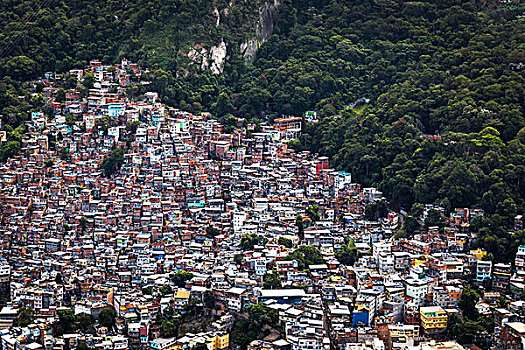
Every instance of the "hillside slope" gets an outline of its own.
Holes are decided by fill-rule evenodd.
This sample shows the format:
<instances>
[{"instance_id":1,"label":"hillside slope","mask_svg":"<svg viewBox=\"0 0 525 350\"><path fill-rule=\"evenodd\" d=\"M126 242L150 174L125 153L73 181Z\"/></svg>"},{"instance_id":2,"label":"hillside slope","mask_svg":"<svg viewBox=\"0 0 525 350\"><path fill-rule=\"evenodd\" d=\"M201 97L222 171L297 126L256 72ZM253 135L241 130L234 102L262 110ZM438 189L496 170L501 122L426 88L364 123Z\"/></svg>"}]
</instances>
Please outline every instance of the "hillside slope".
<instances>
[{"instance_id":1,"label":"hillside slope","mask_svg":"<svg viewBox=\"0 0 525 350\"><path fill-rule=\"evenodd\" d=\"M524 243L524 234L509 236L507 231L514 226L515 215L523 213L525 193L525 90L525 24L523 4L508 4L496 9L479 8L475 4L458 1L405 1L372 0L353 3L340 1L309 10L309 15L298 17L298 24L285 36L271 38L261 51L258 60L243 84L238 101L239 111L257 111L246 85L261 90L265 100L256 103L271 106L274 112L301 114L306 108L315 106L322 116L320 123L309 126L305 135L293 145L300 150L308 150L330 156L335 167L351 171L356 179L365 185L379 186L395 204L414 214L420 210L422 204L434 203L444 206L447 213L457 207L482 207L487 216L475 220L471 228L480 235L477 244L486 248L499 260L516 250L519 243ZM344 108L360 97L370 98L370 104L357 108Z\"/></svg>"},{"instance_id":2,"label":"hillside slope","mask_svg":"<svg viewBox=\"0 0 525 350\"><path fill-rule=\"evenodd\" d=\"M258 122L284 114L300 114L315 107L321 117L320 122L307 128L306 133L293 147L331 156L334 166L353 172L355 179L366 185L378 185L397 206L409 211L423 203L441 204L449 211L456 207L482 207L488 214L472 226L480 233L480 242L497 256L516 245L522 236L507 236L517 214L523 213L525 193L525 33L525 3L505 2L498 8L489 8L485 2L453 0L365 0L353 1L335 0L229 1L190 0L134 1L94 0L7 0L0 3L0 38L4 44L0 49L0 113L11 140L17 140L23 132L22 123L29 109L39 107L34 98L18 99L25 89L15 81L29 79L49 70L61 71L82 66L94 56L108 63L124 56L151 68L152 88L160 92L165 102L195 112L211 110L228 123L230 113ZM0 148L0 159L17 152L16 143ZM347 108L362 97L370 99L369 104Z\"/></svg>"},{"instance_id":3,"label":"hillside slope","mask_svg":"<svg viewBox=\"0 0 525 350\"><path fill-rule=\"evenodd\" d=\"M173 70L185 65L181 57L187 57L190 50L203 48L207 51L225 41L234 52L240 50L240 46L258 35L269 34L264 27L261 33L261 15L269 9L275 11L276 4L261 0L254 1L242 0L233 1L209 0L161 0L157 1L135 0L131 1L99 0L9 0L0 2L0 40L4 43L0 50L2 69L10 58L18 56L26 56L36 62L37 71L62 71L82 66L95 57L109 63L124 57L147 64L153 68ZM270 28L273 23L266 23Z\"/></svg>"},{"instance_id":4,"label":"hillside slope","mask_svg":"<svg viewBox=\"0 0 525 350\"><path fill-rule=\"evenodd\" d=\"M454 0L422 1L378 0L344 1L310 1L288 0L280 5L273 34L261 48L253 65L246 66L235 58L228 63L220 80L207 79L202 86L196 80L172 79L164 75L165 84L156 84L170 101L189 107L204 105L220 115L230 112L254 120L261 120L283 114L301 115L306 109L317 108L322 121L308 127L304 136L292 145L299 150L308 150L330 156L335 167L350 171L359 182L380 187L395 205L417 216L422 204L439 204L448 213L457 207L481 207L487 214L474 220L471 230L479 233L478 243L501 261L525 241L525 233L508 236L517 214L523 213L525 193L525 74L525 4L507 3L498 8L488 8L485 3ZM368 105L346 108L364 97L371 100ZM398 235L410 235L412 230L405 228Z\"/></svg>"},{"instance_id":5,"label":"hillside slope","mask_svg":"<svg viewBox=\"0 0 525 350\"><path fill-rule=\"evenodd\" d=\"M272 32L275 12L280 2L267 0L158 0L154 1L140 0L119 1L111 0L8 0L0 2L0 110L2 129L8 132L8 142L0 146L0 161L19 152L21 138L24 132L24 122L33 110L41 110L43 99L29 95L23 85L24 81L42 76L44 72L65 72L73 68L85 67L91 59L99 59L108 64L127 58L155 71L157 77L170 76L166 80L172 82L177 76L181 77L177 95L207 105L216 99L219 93L218 86L225 86L225 81L219 76L228 58L239 57L242 64L252 61L257 50L262 43ZM166 89L160 89L168 103L180 105L182 97L175 98L167 93ZM214 85L210 89L210 78Z\"/></svg>"}]
</instances>

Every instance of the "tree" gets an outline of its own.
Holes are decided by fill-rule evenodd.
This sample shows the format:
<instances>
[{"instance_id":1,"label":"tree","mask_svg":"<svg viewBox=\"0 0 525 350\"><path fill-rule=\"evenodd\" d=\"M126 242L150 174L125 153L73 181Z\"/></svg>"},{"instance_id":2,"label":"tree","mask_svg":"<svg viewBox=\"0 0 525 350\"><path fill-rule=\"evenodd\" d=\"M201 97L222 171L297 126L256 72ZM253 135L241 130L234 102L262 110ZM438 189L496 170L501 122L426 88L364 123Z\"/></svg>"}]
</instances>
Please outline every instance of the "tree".
<instances>
[{"instance_id":1,"label":"tree","mask_svg":"<svg viewBox=\"0 0 525 350\"><path fill-rule=\"evenodd\" d=\"M412 216L416 218L420 218L422 216L424 209L424 205L420 203L415 203L412 205L411 212Z\"/></svg>"},{"instance_id":2,"label":"tree","mask_svg":"<svg viewBox=\"0 0 525 350\"><path fill-rule=\"evenodd\" d=\"M117 125L118 125L117 120L109 116L106 116L101 118L96 119L94 129L99 131L103 131L103 135L107 135L109 128L113 127Z\"/></svg>"},{"instance_id":3,"label":"tree","mask_svg":"<svg viewBox=\"0 0 525 350\"><path fill-rule=\"evenodd\" d=\"M91 315L85 313L81 313L77 315L76 316L76 324L79 330L80 330L85 333L92 333L93 331L92 326L93 328L93 319Z\"/></svg>"},{"instance_id":4,"label":"tree","mask_svg":"<svg viewBox=\"0 0 525 350\"><path fill-rule=\"evenodd\" d=\"M459 307L463 312L464 317L470 320L478 320L479 314L475 306L478 303L480 296L477 291L472 288L469 284L465 284L462 293L461 298L458 304Z\"/></svg>"},{"instance_id":5,"label":"tree","mask_svg":"<svg viewBox=\"0 0 525 350\"><path fill-rule=\"evenodd\" d=\"M82 216L79 220L79 225L81 228L82 232L84 232L86 230L88 222L87 218L84 216Z\"/></svg>"},{"instance_id":6,"label":"tree","mask_svg":"<svg viewBox=\"0 0 525 350\"><path fill-rule=\"evenodd\" d=\"M374 221L380 218L385 217L388 215L388 210L385 202L383 201L379 201L368 205L365 208L365 218L368 220Z\"/></svg>"},{"instance_id":7,"label":"tree","mask_svg":"<svg viewBox=\"0 0 525 350\"><path fill-rule=\"evenodd\" d=\"M35 210L35 208L33 204L30 204L27 209L27 217L31 218Z\"/></svg>"},{"instance_id":8,"label":"tree","mask_svg":"<svg viewBox=\"0 0 525 350\"><path fill-rule=\"evenodd\" d=\"M253 304L248 307L248 312L250 319L256 323L260 327L267 325L274 328L278 326L278 316L276 311L268 307L263 303L259 303L257 304Z\"/></svg>"},{"instance_id":9,"label":"tree","mask_svg":"<svg viewBox=\"0 0 525 350\"><path fill-rule=\"evenodd\" d=\"M100 311L98 316L99 320L99 323L110 330L112 329L115 323L116 318L116 314L114 310L110 307L106 307Z\"/></svg>"},{"instance_id":10,"label":"tree","mask_svg":"<svg viewBox=\"0 0 525 350\"><path fill-rule=\"evenodd\" d=\"M68 74L65 76L64 87L67 89L73 89L77 87L78 81L76 76L74 75Z\"/></svg>"},{"instance_id":11,"label":"tree","mask_svg":"<svg viewBox=\"0 0 525 350\"><path fill-rule=\"evenodd\" d=\"M25 327L33 323L33 322L35 318L35 312L34 310L30 308L22 307L17 312L16 318L15 318L14 322L14 326L21 327Z\"/></svg>"},{"instance_id":12,"label":"tree","mask_svg":"<svg viewBox=\"0 0 525 350\"><path fill-rule=\"evenodd\" d=\"M162 319L161 330L161 336L165 338L168 338L177 336L178 322L174 319L170 320L164 319L163 321Z\"/></svg>"},{"instance_id":13,"label":"tree","mask_svg":"<svg viewBox=\"0 0 525 350\"><path fill-rule=\"evenodd\" d=\"M164 309L163 316L167 319L172 318L174 316L175 312L174 307L170 305Z\"/></svg>"},{"instance_id":14,"label":"tree","mask_svg":"<svg viewBox=\"0 0 525 350\"><path fill-rule=\"evenodd\" d=\"M215 114L219 117L225 116L228 114L232 113L233 109L233 105L228 94L224 92L221 92L217 98L217 99L214 110L215 110Z\"/></svg>"},{"instance_id":15,"label":"tree","mask_svg":"<svg viewBox=\"0 0 525 350\"><path fill-rule=\"evenodd\" d=\"M57 102L62 103L66 101L66 91L62 88L60 88L55 96L56 103Z\"/></svg>"},{"instance_id":16,"label":"tree","mask_svg":"<svg viewBox=\"0 0 525 350\"><path fill-rule=\"evenodd\" d=\"M210 238L213 238L220 234L220 231L216 228L212 226L208 226L206 229L206 236Z\"/></svg>"},{"instance_id":17,"label":"tree","mask_svg":"<svg viewBox=\"0 0 525 350\"><path fill-rule=\"evenodd\" d=\"M194 277L193 273L182 270L176 272L170 276L170 279L176 286L181 287L185 287L186 283Z\"/></svg>"},{"instance_id":18,"label":"tree","mask_svg":"<svg viewBox=\"0 0 525 350\"><path fill-rule=\"evenodd\" d=\"M91 89L94 87L95 79L94 75L91 73L87 73L89 74L86 74L82 82L82 83L87 89Z\"/></svg>"},{"instance_id":19,"label":"tree","mask_svg":"<svg viewBox=\"0 0 525 350\"><path fill-rule=\"evenodd\" d=\"M57 335L61 335L65 334L74 333L76 330L76 318L73 310L69 309L62 309L57 311L58 320L55 324L55 328Z\"/></svg>"},{"instance_id":20,"label":"tree","mask_svg":"<svg viewBox=\"0 0 525 350\"><path fill-rule=\"evenodd\" d=\"M231 114L227 114L219 119L220 122L223 126L223 132L226 133L231 134L237 126L238 125L238 121L236 117L235 117Z\"/></svg>"},{"instance_id":21,"label":"tree","mask_svg":"<svg viewBox=\"0 0 525 350\"><path fill-rule=\"evenodd\" d=\"M200 102L194 101L196 102L193 102L191 107L194 114L200 114L202 111L202 104Z\"/></svg>"},{"instance_id":22,"label":"tree","mask_svg":"<svg viewBox=\"0 0 525 350\"><path fill-rule=\"evenodd\" d=\"M300 241L303 241L304 239L304 230L303 219L301 215L299 213L296 218L296 224L298 231L298 236Z\"/></svg>"},{"instance_id":23,"label":"tree","mask_svg":"<svg viewBox=\"0 0 525 350\"><path fill-rule=\"evenodd\" d=\"M244 256L242 255L244 254L235 254L234 259L235 264L240 265L242 264Z\"/></svg>"},{"instance_id":24,"label":"tree","mask_svg":"<svg viewBox=\"0 0 525 350\"><path fill-rule=\"evenodd\" d=\"M253 250L255 246L255 245L259 244L260 238L258 235L254 234L248 235L250 234L246 234L241 237L241 240L240 245L241 249L248 251L249 250Z\"/></svg>"},{"instance_id":25,"label":"tree","mask_svg":"<svg viewBox=\"0 0 525 350\"><path fill-rule=\"evenodd\" d=\"M126 131L132 135L135 135L138 128L140 124L140 122L138 121L128 121L126 124Z\"/></svg>"},{"instance_id":26,"label":"tree","mask_svg":"<svg viewBox=\"0 0 525 350\"><path fill-rule=\"evenodd\" d=\"M350 240L349 243L344 245L342 249L335 253L335 256L338 261L343 264L349 266L353 266L358 256L358 251L354 244L353 240Z\"/></svg>"},{"instance_id":27,"label":"tree","mask_svg":"<svg viewBox=\"0 0 525 350\"><path fill-rule=\"evenodd\" d=\"M343 213L341 213L338 217L338 222L342 224L343 226L343 230L346 230L346 227L347 221Z\"/></svg>"},{"instance_id":28,"label":"tree","mask_svg":"<svg viewBox=\"0 0 525 350\"><path fill-rule=\"evenodd\" d=\"M270 273L266 273L263 278L263 288L268 289L274 289L281 288L282 286L279 274L278 275L277 271L273 271Z\"/></svg>"},{"instance_id":29,"label":"tree","mask_svg":"<svg viewBox=\"0 0 525 350\"><path fill-rule=\"evenodd\" d=\"M105 157L102 163L102 168L106 176L109 177L118 171L124 162L124 155L125 151L120 148L116 148L111 151L109 155Z\"/></svg>"},{"instance_id":30,"label":"tree","mask_svg":"<svg viewBox=\"0 0 525 350\"><path fill-rule=\"evenodd\" d=\"M288 248L291 248L293 245L293 241L291 239L284 237L279 237L278 242L279 244L284 246Z\"/></svg>"},{"instance_id":31,"label":"tree","mask_svg":"<svg viewBox=\"0 0 525 350\"><path fill-rule=\"evenodd\" d=\"M260 329L252 320L244 318L240 318L234 322L231 333L231 339L233 343L238 344L242 348L246 348L247 345L254 340L257 339Z\"/></svg>"},{"instance_id":32,"label":"tree","mask_svg":"<svg viewBox=\"0 0 525 350\"><path fill-rule=\"evenodd\" d=\"M171 286L169 285L164 285L158 290L160 291L162 295L172 295L174 292Z\"/></svg>"},{"instance_id":33,"label":"tree","mask_svg":"<svg viewBox=\"0 0 525 350\"><path fill-rule=\"evenodd\" d=\"M500 295L500 296L497 301L497 303L498 307L502 308L506 308L508 306L509 302L504 296Z\"/></svg>"},{"instance_id":34,"label":"tree","mask_svg":"<svg viewBox=\"0 0 525 350\"><path fill-rule=\"evenodd\" d=\"M414 234L419 228L419 224L417 220L412 216L406 216L404 219L403 230L410 236Z\"/></svg>"},{"instance_id":35,"label":"tree","mask_svg":"<svg viewBox=\"0 0 525 350\"><path fill-rule=\"evenodd\" d=\"M69 113L65 115L66 120L66 124L70 126L74 126L77 121L76 117L73 115Z\"/></svg>"},{"instance_id":36,"label":"tree","mask_svg":"<svg viewBox=\"0 0 525 350\"><path fill-rule=\"evenodd\" d=\"M314 222L320 220L319 207L316 205L312 205L306 209L306 213L310 219Z\"/></svg>"},{"instance_id":37,"label":"tree","mask_svg":"<svg viewBox=\"0 0 525 350\"><path fill-rule=\"evenodd\" d=\"M425 224L427 227L436 226L443 227L445 224L445 219L442 215L440 211L435 209L431 209L428 213L426 218L425 219Z\"/></svg>"},{"instance_id":38,"label":"tree","mask_svg":"<svg viewBox=\"0 0 525 350\"><path fill-rule=\"evenodd\" d=\"M212 290L206 290L203 294L203 303L206 308L211 309L215 307L216 300L215 295Z\"/></svg>"},{"instance_id":39,"label":"tree","mask_svg":"<svg viewBox=\"0 0 525 350\"><path fill-rule=\"evenodd\" d=\"M324 259L320 251L316 248L312 246L301 245L293 252L286 257L286 260L297 260L299 270L303 270L307 269L310 265L321 264L325 263Z\"/></svg>"},{"instance_id":40,"label":"tree","mask_svg":"<svg viewBox=\"0 0 525 350\"><path fill-rule=\"evenodd\" d=\"M451 314L448 320L448 326L447 326L449 334L454 338L457 339L461 334L463 330L464 326L463 319L459 316L458 315L453 313L454 314Z\"/></svg>"},{"instance_id":41,"label":"tree","mask_svg":"<svg viewBox=\"0 0 525 350\"><path fill-rule=\"evenodd\" d=\"M9 158L14 156L20 153L21 146L19 141L9 141L7 144L3 145L0 149L0 161L4 162Z\"/></svg>"},{"instance_id":42,"label":"tree","mask_svg":"<svg viewBox=\"0 0 525 350\"><path fill-rule=\"evenodd\" d=\"M5 73L11 77L16 80L25 81L36 77L36 75L40 69L38 63L31 59L25 56L16 56L7 61L4 69Z\"/></svg>"},{"instance_id":43,"label":"tree","mask_svg":"<svg viewBox=\"0 0 525 350\"><path fill-rule=\"evenodd\" d=\"M69 151L66 147L62 147L60 150L59 156L61 160L65 160L66 161L71 159L71 155Z\"/></svg>"},{"instance_id":44,"label":"tree","mask_svg":"<svg viewBox=\"0 0 525 350\"><path fill-rule=\"evenodd\" d=\"M153 286L148 286L143 288L142 289L142 293L145 295L152 295L154 290Z\"/></svg>"}]
</instances>

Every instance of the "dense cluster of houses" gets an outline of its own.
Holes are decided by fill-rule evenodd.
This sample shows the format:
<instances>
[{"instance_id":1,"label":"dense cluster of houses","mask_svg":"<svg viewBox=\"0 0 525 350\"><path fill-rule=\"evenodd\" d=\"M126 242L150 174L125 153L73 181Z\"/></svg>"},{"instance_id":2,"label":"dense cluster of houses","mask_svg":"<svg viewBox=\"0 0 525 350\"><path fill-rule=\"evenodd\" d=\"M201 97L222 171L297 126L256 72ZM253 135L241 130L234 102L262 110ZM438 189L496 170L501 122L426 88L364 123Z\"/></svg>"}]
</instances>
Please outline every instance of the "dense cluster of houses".
<instances>
[{"instance_id":1,"label":"dense cluster of houses","mask_svg":"<svg viewBox=\"0 0 525 350\"><path fill-rule=\"evenodd\" d=\"M138 65L123 61L111 68L93 60L88 68L69 72L80 82L89 74L95 82L87 92L74 87L64 89L66 77L50 73L38 83L46 102L53 107L53 113L33 112L27 127L30 132L23 140L23 153L0 165L1 254L0 269L0 300L5 306L0 311L0 332L3 349L75 349L81 345L98 349L190 349L203 343L209 350L235 348L231 333L236 321L246 316L251 304L263 303L277 314L283 331L273 330L268 336L252 341L247 349L313 349L463 349L447 333L450 318L463 312L458 306L466 280L491 288L477 304L478 312L495 318L496 334L482 333L476 335L490 343L522 344L525 334L525 306L519 298L525 287L525 247L520 248L514 265L492 264L483 250L464 252L472 236L468 229L471 218L483 214L482 210L459 208L452 212L444 229L433 227L410 238L393 239L402 217L393 211L374 221L365 218L365 206L385 199L380 191L355 184L350 173L331 169L328 158L289 149L286 143L300 132L302 118L278 118L274 124L251 125L241 118L232 133L225 133L221 124L208 113L196 115L167 107L152 91L135 98L127 92L129 86L148 86ZM204 307L209 298L212 322L203 330L193 331L165 338L155 318L167 311L183 314L196 305ZM117 317L113 327L104 327L95 322L95 334L74 333L58 334L55 325L59 311L68 308L97 320L102 309L113 308ZM304 265L289 256L301 245L312 246L322 255L322 263ZM117 172L108 177L101 165L117 147L125 150ZM359 258L353 266L342 264L338 252L347 248L350 243ZM16 321L22 307L34 310L34 319L30 325L19 326ZM182 284L174 282L173 275L184 271L192 274ZM506 306L496 304L501 294L516 299ZM265 276L277 275L278 283L267 286ZM438 207L426 206L421 221L430 210L444 210Z\"/></svg>"}]
</instances>

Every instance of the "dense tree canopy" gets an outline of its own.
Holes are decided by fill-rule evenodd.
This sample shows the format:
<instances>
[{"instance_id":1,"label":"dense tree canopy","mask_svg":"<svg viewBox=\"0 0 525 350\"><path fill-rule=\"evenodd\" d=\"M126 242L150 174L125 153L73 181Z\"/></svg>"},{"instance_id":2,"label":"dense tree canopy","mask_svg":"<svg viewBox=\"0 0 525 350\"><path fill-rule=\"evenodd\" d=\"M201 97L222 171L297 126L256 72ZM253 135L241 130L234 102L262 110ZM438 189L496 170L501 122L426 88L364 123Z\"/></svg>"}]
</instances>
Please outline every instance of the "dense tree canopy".
<instances>
[{"instance_id":1,"label":"dense tree canopy","mask_svg":"<svg viewBox=\"0 0 525 350\"><path fill-rule=\"evenodd\" d=\"M181 287L185 287L187 281L192 279L194 277L193 273L182 270L176 272L170 276L170 279L176 286Z\"/></svg>"},{"instance_id":2,"label":"dense tree canopy","mask_svg":"<svg viewBox=\"0 0 525 350\"><path fill-rule=\"evenodd\" d=\"M348 266L353 266L356 261L358 257L358 251L354 244L354 241L351 239L349 239L347 244L343 245L342 249L335 253L336 258L339 262Z\"/></svg>"},{"instance_id":3,"label":"dense tree canopy","mask_svg":"<svg viewBox=\"0 0 525 350\"><path fill-rule=\"evenodd\" d=\"M107 308L102 309L99 314L99 323L110 330L112 329L115 323L116 315L115 311L111 308L109 307L105 307Z\"/></svg>"},{"instance_id":4,"label":"dense tree canopy","mask_svg":"<svg viewBox=\"0 0 525 350\"><path fill-rule=\"evenodd\" d=\"M309 265L321 264L325 263L324 259L320 251L316 248L312 246L301 245L292 253L285 258L288 260L296 260L298 264L298 269L303 270L308 269Z\"/></svg>"},{"instance_id":5,"label":"dense tree canopy","mask_svg":"<svg viewBox=\"0 0 525 350\"><path fill-rule=\"evenodd\" d=\"M291 248L293 245L293 241L291 239L284 237L279 237L278 242L279 244L285 246L283 247Z\"/></svg>"},{"instance_id":6,"label":"dense tree canopy","mask_svg":"<svg viewBox=\"0 0 525 350\"><path fill-rule=\"evenodd\" d=\"M102 167L104 170L106 176L109 177L113 174L118 171L124 162L124 156L125 150L120 148L115 148L105 157L102 163Z\"/></svg>"},{"instance_id":7,"label":"dense tree canopy","mask_svg":"<svg viewBox=\"0 0 525 350\"><path fill-rule=\"evenodd\" d=\"M293 81L302 82L310 74L324 72L323 78L313 78L316 83L333 81L332 90L318 85L306 85L318 94L308 106L316 108L322 117L319 123L309 125L306 132L294 146L299 150L308 150L330 156L333 166L350 171L356 180L367 186L378 186L396 206L408 209L419 203L440 205L445 208L445 216L456 207L481 207L487 215L475 228L481 238L476 244L489 249L498 260L506 260L518 246L509 240L505 231L511 228L516 214L523 213L525 193L525 158L524 77L520 63L524 63L522 31L524 23L518 19L524 5L508 5L498 9L476 8L477 3L455 1L413 2L390 1L387 6L377 1L361 1L350 5L335 1L318 9L290 32L293 42L307 42L308 52L294 44L273 77L283 78L292 74L290 66L294 60L303 68L295 71ZM445 218L432 211L424 224L442 226ZM402 235L408 236L418 229L416 221L408 217ZM260 58L255 66L268 67L273 60ZM369 103L353 104L361 97L370 98ZM291 89L282 101L293 101ZM375 217L375 212L369 207L366 216ZM333 113L329 106L333 106L342 113ZM269 72L262 69L260 73L270 78ZM279 113L290 113L294 110L284 109ZM287 86L285 80L279 82L279 86Z\"/></svg>"},{"instance_id":8,"label":"dense tree canopy","mask_svg":"<svg viewBox=\"0 0 525 350\"><path fill-rule=\"evenodd\" d=\"M267 238L260 237L259 235L255 234L246 234L241 237L240 246L243 250L253 250L256 245L260 244L264 245L268 242Z\"/></svg>"},{"instance_id":9,"label":"dense tree canopy","mask_svg":"<svg viewBox=\"0 0 525 350\"><path fill-rule=\"evenodd\" d=\"M29 324L33 323L33 322L35 318L35 311L31 308L27 308L23 307L18 310L14 323L15 326L24 327L28 326Z\"/></svg>"},{"instance_id":10,"label":"dense tree canopy","mask_svg":"<svg viewBox=\"0 0 525 350\"><path fill-rule=\"evenodd\" d=\"M258 1L242 2L242 6L235 6L224 12L229 5L227 1L191 0L135 0L124 3L116 0L87 0L67 1L8 0L0 2L0 36L3 46L0 52L0 74L6 74L18 80L24 80L44 71L62 71L74 68L82 68L90 59L97 58L108 64L119 58L126 57L135 61L146 62L153 68L161 68L173 71L180 66L187 69L186 56L178 53L187 53L187 46L197 43L216 44L223 38L230 42L236 42L254 35L254 25L258 17ZM220 13L220 22L217 26L216 7Z\"/></svg>"},{"instance_id":11,"label":"dense tree canopy","mask_svg":"<svg viewBox=\"0 0 525 350\"><path fill-rule=\"evenodd\" d=\"M376 220L380 218L386 217L388 215L388 211L386 203L383 201L379 201L368 205L365 208L365 218L369 220Z\"/></svg>"},{"instance_id":12,"label":"dense tree canopy","mask_svg":"<svg viewBox=\"0 0 525 350\"><path fill-rule=\"evenodd\" d=\"M494 320L492 317L484 315L480 315L475 307L480 298L480 292L467 284L463 290L459 305L463 311L462 317L453 314L449 321L449 333L461 344L472 344L475 340L475 335L484 332L488 332L492 333L494 329ZM475 344L481 346L485 344Z\"/></svg>"},{"instance_id":13,"label":"dense tree canopy","mask_svg":"<svg viewBox=\"0 0 525 350\"><path fill-rule=\"evenodd\" d=\"M55 325L56 334L61 335L75 332L77 328L75 322L76 324L76 317L73 310L68 309L57 310L58 320Z\"/></svg>"},{"instance_id":14,"label":"dense tree canopy","mask_svg":"<svg viewBox=\"0 0 525 350\"><path fill-rule=\"evenodd\" d=\"M267 289L274 289L281 288L282 286L280 277L277 271L273 271L271 272L267 272L263 277L263 287Z\"/></svg>"}]
</instances>

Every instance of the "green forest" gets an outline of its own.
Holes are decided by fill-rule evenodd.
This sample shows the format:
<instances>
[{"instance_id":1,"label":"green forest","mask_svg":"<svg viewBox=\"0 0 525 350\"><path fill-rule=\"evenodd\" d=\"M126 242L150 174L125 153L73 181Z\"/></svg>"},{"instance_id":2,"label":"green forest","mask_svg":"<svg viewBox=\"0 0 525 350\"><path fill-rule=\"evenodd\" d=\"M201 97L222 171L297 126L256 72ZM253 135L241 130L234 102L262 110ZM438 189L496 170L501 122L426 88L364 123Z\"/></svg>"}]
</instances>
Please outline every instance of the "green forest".
<instances>
[{"instance_id":1,"label":"green forest","mask_svg":"<svg viewBox=\"0 0 525 350\"><path fill-rule=\"evenodd\" d=\"M190 0L134 1L94 0L8 0L0 2L0 113L10 141L0 148L0 161L19 152L24 122L31 109L43 107L38 97L26 95L23 81L37 77L46 71L62 72L83 66L94 57L111 64L125 57L151 69L152 88L160 93L166 103L195 112L208 109L228 122L230 113L259 123L283 115L301 115L312 108L318 111L320 122L306 126L304 135L291 145L297 150L305 150L330 156L334 167L350 171L356 180L366 186L377 186L388 196L392 204L409 212L421 203L441 204L448 212L457 207L481 207L489 214L474 221L472 228L479 233L480 243L499 259L525 241L525 235L507 235L516 214L523 213L525 193L525 73L525 4L481 1L441 0L434 1L372 0L282 0L275 15L273 35L261 46L253 63L247 65L239 51L239 44L253 37L263 1L238 1L231 7L229 1ZM223 75L191 68L184 53L196 43L209 47L223 40L228 44L228 57ZM216 26L215 7L222 13L220 24Z\"/></svg>"}]
</instances>

